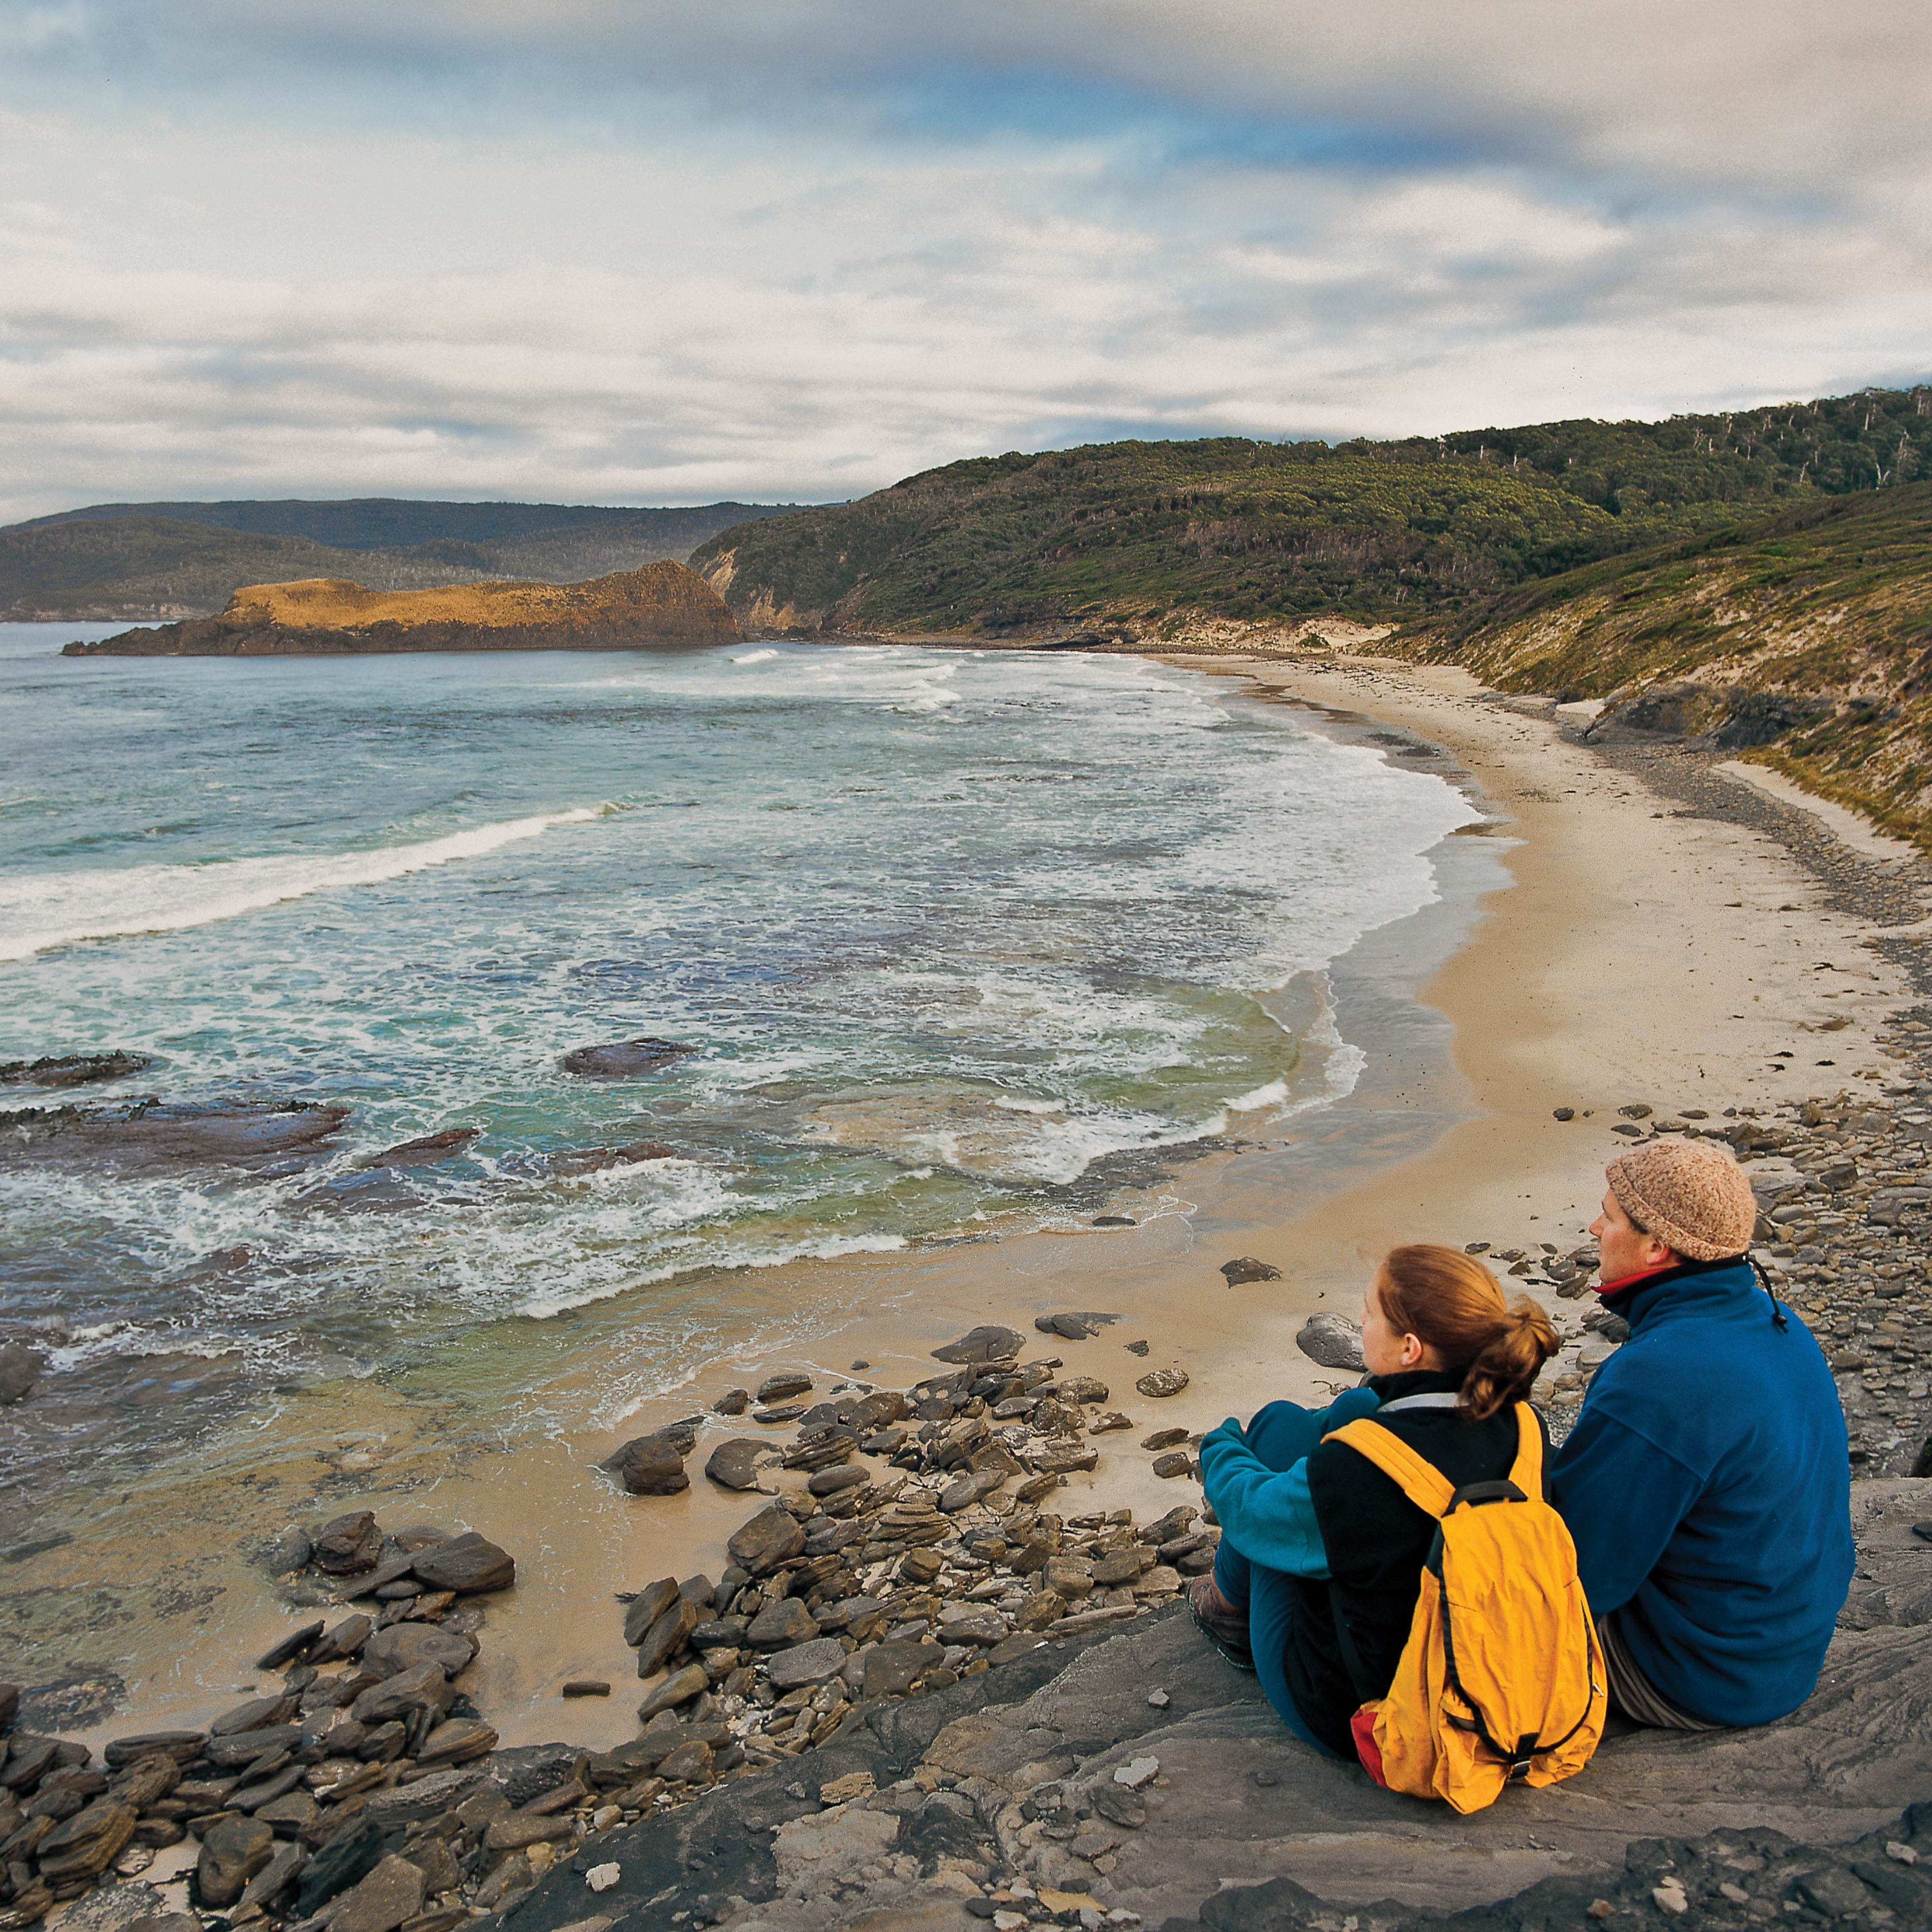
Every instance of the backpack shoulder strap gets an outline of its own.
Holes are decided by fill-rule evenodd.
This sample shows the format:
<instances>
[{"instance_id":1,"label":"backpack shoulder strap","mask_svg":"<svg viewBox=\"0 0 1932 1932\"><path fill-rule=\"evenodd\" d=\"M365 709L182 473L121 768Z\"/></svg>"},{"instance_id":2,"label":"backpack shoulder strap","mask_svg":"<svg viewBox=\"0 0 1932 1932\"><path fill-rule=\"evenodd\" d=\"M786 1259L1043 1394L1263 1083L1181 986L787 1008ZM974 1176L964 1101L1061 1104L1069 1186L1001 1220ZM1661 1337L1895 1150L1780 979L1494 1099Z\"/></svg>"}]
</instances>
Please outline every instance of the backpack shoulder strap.
<instances>
[{"instance_id":1,"label":"backpack shoulder strap","mask_svg":"<svg viewBox=\"0 0 1932 1932\"><path fill-rule=\"evenodd\" d=\"M1509 1478L1527 1498L1546 1499L1544 1485L1544 1446L1543 1425L1533 1406L1526 1401L1515 1404L1519 1433L1518 1452Z\"/></svg>"},{"instance_id":2,"label":"backpack shoulder strap","mask_svg":"<svg viewBox=\"0 0 1932 1932\"><path fill-rule=\"evenodd\" d=\"M1454 1494L1454 1486L1442 1473L1388 1428L1364 1416L1350 1422L1324 1439L1341 1442L1356 1450L1396 1483L1412 1502L1434 1518L1440 1518L1449 1508Z\"/></svg>"}]
</instances>

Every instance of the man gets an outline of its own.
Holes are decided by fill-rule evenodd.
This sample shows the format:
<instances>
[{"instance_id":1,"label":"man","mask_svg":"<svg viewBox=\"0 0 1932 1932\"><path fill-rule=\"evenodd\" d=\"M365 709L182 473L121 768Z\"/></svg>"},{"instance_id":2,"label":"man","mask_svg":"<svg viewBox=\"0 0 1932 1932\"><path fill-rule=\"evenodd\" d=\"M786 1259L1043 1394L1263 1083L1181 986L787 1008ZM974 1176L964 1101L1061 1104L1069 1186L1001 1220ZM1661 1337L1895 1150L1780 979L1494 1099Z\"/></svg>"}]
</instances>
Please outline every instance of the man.
<instances>
[{"instance_id":1,"label":"man","mask_svg":"<svg viewBox=\"0 0 1932 1932\"><path fill-rule=\"evenodd\" d=\"M1761 1285L1746 1256L1757 1211L1748 1180L1729 1150L1708 1140L1661 1139L1631 1150L1610 1164L1602 1213L1590 1229L1600 1244L1603 1304L1630 1324L1630 1339L1601 1367L1551 1471L1552 1497L1575 1539L1580 1577L1603 1639L1612 1704L1638 1723L1691 1730L1760 1724L1796 1709L1812 1692L1853 1570L1846 1427L1830 1371L1810 1333Z\"/></svg>"}]
</instances>

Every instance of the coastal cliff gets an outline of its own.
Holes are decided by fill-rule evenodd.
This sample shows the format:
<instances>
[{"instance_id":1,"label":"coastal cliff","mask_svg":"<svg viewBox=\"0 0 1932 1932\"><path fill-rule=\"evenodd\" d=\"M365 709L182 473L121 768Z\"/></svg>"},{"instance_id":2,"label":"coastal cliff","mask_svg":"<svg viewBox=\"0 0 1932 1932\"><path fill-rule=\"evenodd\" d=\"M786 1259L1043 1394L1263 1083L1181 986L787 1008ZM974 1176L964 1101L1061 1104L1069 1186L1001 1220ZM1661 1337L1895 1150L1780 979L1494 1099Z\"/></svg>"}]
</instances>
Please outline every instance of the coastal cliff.
<instances>
[{"instance_id":1,"label":"coastal cliff","mask_svg":"<svg viewBox=\"0 0 1932 1932\"><path fill-rule=\"evenodd\" d=\"M125 632L96 643L71 642L63 656L283 656L484 650L693 649L739 640L738 624L718 593L680 564L667 561L569 586L498 581L386 594L347 580L327 578L248 586L237 591L220 616Z\"/></svg>"}]
</instances>

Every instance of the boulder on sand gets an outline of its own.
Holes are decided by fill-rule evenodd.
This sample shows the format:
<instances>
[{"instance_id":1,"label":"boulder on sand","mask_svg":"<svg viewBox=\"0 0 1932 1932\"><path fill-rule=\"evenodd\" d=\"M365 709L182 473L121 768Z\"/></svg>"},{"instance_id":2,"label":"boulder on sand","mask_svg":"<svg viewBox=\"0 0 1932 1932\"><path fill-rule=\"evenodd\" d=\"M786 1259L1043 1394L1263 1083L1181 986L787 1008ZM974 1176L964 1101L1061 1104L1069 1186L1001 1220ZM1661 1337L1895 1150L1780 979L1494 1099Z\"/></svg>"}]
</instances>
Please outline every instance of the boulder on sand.
<instances>
[{"instance_id":1,"label":"boulder on sand","mask_svg":"<svg viewBox=\"0 0 1932 1932\"><path fill-rule=\"evenodd\" d=\"M1305 1355L1323 1366L1343 1370L1361 1371L1364 1366L1359 1330L1344 1318L1326 1313L1312 1316L1296 1335L1296 1345Z\"/></svg>"},{"instance_id":2,"label":"boulder on sand","mask_svg":"<svg viewBox=\"0 0 1932 1932\"><path fill-rule=\"evenodd\" d=\"M416 1577L431 1589L470 1594L492 1592L510 1587L515 1580L515 1562L507 1552L473 1531L424 1550L416 1556L413 1567Z\"/></svg>"},{"instance_id":3,"label":"boulder on sand","mask_svg":"<svg viewBox=\"0 0 1932 1932\"><path fill-rule=\"evenodd\" d=\"M1024 1339L1018 1332L998 1324L982 1324L953 1342L931 1352L933 1358L950 1364L978 1366L992 1361L1012 1359L1020 1353Z\"/></svg>"},{"instance_id":4,"label":"boulder on sand","mask_svg":"<svg viewBox=\"0 0 1932 1932\"><path fill-rule=\"evenodd\" d=\"M712 1451L704 1470L707 1478L724 1487L740 1491L757 1488L758 1470L763 1465L780 1460L778 1451L770 1443L752 1438L739 1438L722 1442Z\"/></svg>"},{"instance_id":5,"label":"boulder on sand","mask_svg":"<svg viewBox=\"0 0 1932 1932\"><path fill-rule=\"evenodd\" d=\"M664 1432L654 1432L625 1443L598 1466L617 1475L626 1490L634 1495L668 1495L687 1489L689 1480L683 1468L683 1459L674 1441Z\"/></svg>"}]
</instances>

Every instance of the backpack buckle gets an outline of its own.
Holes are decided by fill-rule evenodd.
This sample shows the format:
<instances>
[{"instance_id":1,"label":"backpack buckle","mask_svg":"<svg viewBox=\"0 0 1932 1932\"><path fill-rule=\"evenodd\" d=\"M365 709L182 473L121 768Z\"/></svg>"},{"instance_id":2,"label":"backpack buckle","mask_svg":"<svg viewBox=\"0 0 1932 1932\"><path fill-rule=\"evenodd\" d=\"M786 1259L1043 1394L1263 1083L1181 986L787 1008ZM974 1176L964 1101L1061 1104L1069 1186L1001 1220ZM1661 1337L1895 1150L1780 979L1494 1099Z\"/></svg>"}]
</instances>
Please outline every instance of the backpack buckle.
<instances>
[{"instance_id":1,"label":"backpack buckle","mask_svg":"<svg viewBox=\"0 0 1932 1932\"><path fill-rule=\"evenodd\" d=\"M1475 1506L1503 1501L1526 1502L1529 1498L1519 1486L1507 1478L1466 1484L1454 1491L1445 1516L1464 1503Z\"/></svg>"}]
</instances>

